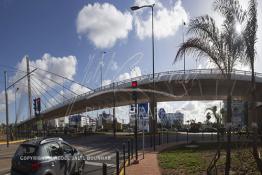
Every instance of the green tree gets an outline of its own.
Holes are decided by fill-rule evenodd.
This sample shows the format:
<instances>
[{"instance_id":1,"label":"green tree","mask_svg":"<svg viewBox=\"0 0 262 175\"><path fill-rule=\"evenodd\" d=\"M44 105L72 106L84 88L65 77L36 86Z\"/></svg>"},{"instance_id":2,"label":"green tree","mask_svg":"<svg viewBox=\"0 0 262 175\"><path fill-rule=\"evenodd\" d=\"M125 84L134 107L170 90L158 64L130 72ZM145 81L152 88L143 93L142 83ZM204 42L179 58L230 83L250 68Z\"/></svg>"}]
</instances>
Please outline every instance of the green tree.
<instances>
[{"instance_id":1,"label":"green tree","mask_svg":"<svg viewBox=\"0 0 262 175\"><path fill-rule=\"evenodd\" d=\"M174 62L182 58L184 54L192 54L198 57L208 58L210 62L214 64L221 72L225 79L230 82L231 78L231 74L235 65L243 58L244 52L244 47L245 47L242 36L236 30L236 24L242 24L244 19L245 13L240 6L238 0L216 0L213 4L215 10L221 14L225 18L221 29L218 27L214 19L208 15L198 17L190 21L188 29L188 34L192 35L188 40L181 45L176 55ZM231 120L232 112L231 105L232 99L231 88L228 88L227 99L227 123L229 124L227 128L227 150L226 159L225 174L229 174L231 157Z\"/></svg>"},{"instance_id":2,"label":"green tree","mask_svg":"<svg viewBox=\"0 0 262 175\"><path fill-rule=\"evenodd\" d=\"M257 125L256 106L256 91L255 72L254 68L255 56L255 52L256 54L255 48L255 44L257 40L257 26L258 28L257 21L257 4L256 0L250 0L246 19L245 20L245 26L243 34L246 48L245 50L246 55L245 56L246 60L245 61L250 64L249 65L252 72L251 75L251 103L250 107L251 111L252 121L253 139L253 156L256 161L258 169L259 169L261 173L262 175L262 162L260 158L259 159L259 155L257 147Z\"/></svg>"}]
</instances>

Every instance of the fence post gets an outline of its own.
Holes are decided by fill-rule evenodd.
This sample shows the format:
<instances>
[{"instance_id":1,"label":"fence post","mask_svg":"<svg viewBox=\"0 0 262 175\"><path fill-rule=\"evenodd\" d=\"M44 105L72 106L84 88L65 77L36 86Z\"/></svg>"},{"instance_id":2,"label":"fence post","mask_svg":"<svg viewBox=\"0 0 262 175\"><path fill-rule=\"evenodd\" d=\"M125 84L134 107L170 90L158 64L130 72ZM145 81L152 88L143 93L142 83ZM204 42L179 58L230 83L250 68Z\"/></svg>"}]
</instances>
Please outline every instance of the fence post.
<instances>
[{"instance_id":1,"label":"fence post","mask_svg":"<svg viewBox=\"0 0 262 175\"><path fill-rule=\"evenodd\" d=\"M120 151L116 150L116 175L119 175L119 152Z\"/></svg>"},{"instance_id":2,"label":"fence post","mask_svg":"<svg viewBox=\"0 0 262 175\"><path fill-rule=\"evenodd\" d=\"M159 131L158 136L159 134L159 145L161 145L161 137L160 139L161 135Z\"/></svg>"},{"instance_id":3,"label":"fence post","mask_svg":"<svg viewBox=\"0 0 262 175\"><path fill-rule=\"evenodd\" d=\"M169 143L169 141L168 130L167 131L166 135L167 133L167 143Z\"/></svg>"},{"instance_id":4,"label":"fence post","mask_svg":"<svg viewBox=\"0 0 262 175\"><path fill-rule=\"evenodd\" d=\"M123 165L124 175L125 175L125 160L126 162L125 153L125 143L123 143Z\"/></svg>"},{"instance_id":5,"label":"fence post","mask_svg":"<svg viewBox=\"0 0 262 175\"><path fill-rule=\"evenodd\" d=\"M187 145L188 143L188 139L189 141L188 134L188 128L187 131Z\"/></svg>"},{"instance_id":6,"label":"fence post","mask_svg":"<svg viewBox=\"0 0 262 175\"><path fill-rule=\"evenodd\" d=\"M130 140L128 140L127 144L128 142L128 165L130 165Z\"/></svg>"},{"instance_id":7,"label":"fence post","mask_svg":"<svg viewBox=\"0 0 262 175\"><path fill-rule=\"evenodd\" d=\"M131 139L131 157L133 160L133 139Z\"/></svg>"},{"instance_id":8,"label":"fence post","mask_svg":"<svg viewBox=\"0 0 262 175\"><path fill-rule=\"evenodd\" d=\"M103 168L102 169L103 171L103 175L107 175L107 167L106 163L103 163Z\"/></svg>"}]
</instances>

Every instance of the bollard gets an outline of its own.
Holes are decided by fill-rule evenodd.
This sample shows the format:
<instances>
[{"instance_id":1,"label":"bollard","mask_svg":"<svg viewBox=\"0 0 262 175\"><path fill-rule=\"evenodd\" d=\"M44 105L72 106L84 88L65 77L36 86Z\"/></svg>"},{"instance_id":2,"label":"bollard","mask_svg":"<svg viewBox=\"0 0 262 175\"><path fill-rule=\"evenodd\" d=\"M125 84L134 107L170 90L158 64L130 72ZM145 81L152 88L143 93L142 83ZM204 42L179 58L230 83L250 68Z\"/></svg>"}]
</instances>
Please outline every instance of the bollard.
<instances>
[{"instance_id":1,"label":"bollard","mask_svg":"<svg viewBox=\"0 0 262 175\"><path fill-rule=\"evenodd\" d=\"M188 129L187 131L187 145L188 143Z\"/></svg>"},{"instance_id":2,"label":"bollard","mask_svg":"<svg viewBox=\"0 0 262 175\"><path fill-rule=\"evenodd\" d=\"M161 145L161 140L160 136L161 138L160 132L158 133L159 139L159 145Z\"/></svg>"},{"instance_id":3,"label":"bollard","mask_svg":"<svg viewBox=\"0 0 262 175\"><path fill-rule=\"evenodd\" d=\"M169 143L169 134L167 129L167 143Z\"/></svg>"},{"instance_id":4,"label":"bollard","mask_svg":"<svg viewBox=\"0 0 262 175\"><path fill-rule=\"evenodd\" d=\"M125 155L125 144L123 144L123 165L124 175L125 175L125 160L126 162Z\"/></svg>"},{"instance_id":5,"label":"bollard","mask_svg":"<svg viewBox=\"0 0 262 175\"><path fill-rule=\"evenodd\" d=\"M131 139L131 145L130 143L131 147L131 157L133 160L133 139Z\"/></svg>"},{"instance_id":6,"label":"bollard","mask_svg":"<svg viewBox=\"0 0 262 175\"><path fill-rule=\"evenodd\" d=\"M202 129L202 136L201 137L203 141L204 139L204 134Z\"/></svg>"},{"instance_id":7,"label":"bollard","mask_svg":"<svg viewBox=\"0 0 262 175\"><path fill-rule=\"evenodd\" d=\"M103 163L102 169L103 173L103 175L107 175L107 167L106 163Z\"/></svg>"},{"instance_id":8,"label":"bollard","mask_svg":"<svg viewBox=\"0 0 262 175\"><path fill-rule=\"evenodd\" d=\"M176 131L176 143L178 140L178 131Z\"/></svg>"},{"instance_id":9,"label":"bollard","mask_svg":"<svg viewBox=\"0 0 262 175\"><path fill-rule=\"evenodd\" d=\"M152 136L153 138L152 133L150 133L150 145L151 149L153 147L152 140Z\"/></svg>"},{"instance_id":10,"label":"bollard","mask_svg":"<svg viewBox=\"0 0 262 175\"><path fill-rule=\"evenodd\" d=\"M119 152L120 151L116 150L116 175L119 175Z\"/></svg>"},{"instance_id":11,"label":"bollard","mask_svg":"<svg viewBox=\"0 0 262 175\"><path fill-rule=\"evenodd\" d=\"M128 165L130 165L130 141L129 139L127 143L128 145Z\"/></svg>"}]
</instances>

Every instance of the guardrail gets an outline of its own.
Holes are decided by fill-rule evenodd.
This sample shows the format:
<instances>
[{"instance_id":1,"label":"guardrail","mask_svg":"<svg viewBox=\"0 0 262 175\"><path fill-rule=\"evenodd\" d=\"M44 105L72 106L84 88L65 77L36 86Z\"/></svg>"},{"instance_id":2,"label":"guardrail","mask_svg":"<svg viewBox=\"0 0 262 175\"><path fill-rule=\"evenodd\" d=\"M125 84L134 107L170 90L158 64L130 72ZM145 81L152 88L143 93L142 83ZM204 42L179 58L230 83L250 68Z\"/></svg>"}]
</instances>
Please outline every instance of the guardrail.
<instances>
[{"instance_id":1,"label":"guardrail","mask_svg":"<svg viewBox=\"0 0 262 175\"><path fill-rule=\"evenodd\" d=\"M65 105L69 105L80 99L96 93L99 92L110 89L118 88L122 86L127 85L132 81L138 81L147 80L152 81L153 79L153 74L146 74L148 75L144 75L137 77L132 78L117 82L114 82L110 84L103 86L79 95L66 100L65 101L55 105L46 110L42 111L42 113L46 113L53 110L63 106ZM211 75L218 75L216 74L222 75L222 74L221 70L217 69L193 69L189 70L185 70L167 71L163 72L155 73L155 80L159 79L157 78L159 77L171 75L182 75L180 76L187 75L206 75L204 74ZM231 76L240 75L251 76L252 72L251 71L237 70L232 70L231 75ZM256 78L262 78L262 73L255 73Z\"/></svg>"}]
</instances>

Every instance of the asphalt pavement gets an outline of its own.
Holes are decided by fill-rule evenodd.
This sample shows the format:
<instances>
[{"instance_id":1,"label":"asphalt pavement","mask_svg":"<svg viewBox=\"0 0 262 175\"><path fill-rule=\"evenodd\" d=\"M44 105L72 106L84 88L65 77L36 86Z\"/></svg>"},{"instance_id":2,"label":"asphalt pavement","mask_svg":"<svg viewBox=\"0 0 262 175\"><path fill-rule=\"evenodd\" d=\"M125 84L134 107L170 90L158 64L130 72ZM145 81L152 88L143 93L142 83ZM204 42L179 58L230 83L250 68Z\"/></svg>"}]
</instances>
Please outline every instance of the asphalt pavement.
<instances>
[{"instance_id":1,"label":"asphalt pavement","mask_svg":"<svg viewBox=\"0 0 262 175\"><path fill-rule=\"evenodd\" d=\"M126 151L127 153L127 144L129 140L131 145L133 141L133 152L135 155L135 143L133 135L124 135L122 134L115 137L111 134L100 134L98 135L80 136L69 138L65 136L64 140L73 145L87 157L87 159L85 162L85 168L84 172L88 175L101 175L103 170L102 167L104 162L107 166L107 174L114 174L116 165L116 151L119 151L120 158L120 162L123 162L123 144L125 144ZM187 136L187 133L179 133L169 132L168 136L166 133L161 134L157 134L155 138L156 145L166 143L168 142L185 141L188 139L189 142L193 140L207 140L216 139L216 135L210 133L206 134L198 133L192 133ZM0 145L0 174L9 174L11 165L11 159L14 153L18 146L18 144L13 144L8 148L4 145ZM145 148L149 147L153 144L153 140L149 135L145 135ZM138 135L138 149L141 150L142 148L143 139L142 135Z\"/></svg>"}]
</instances>

